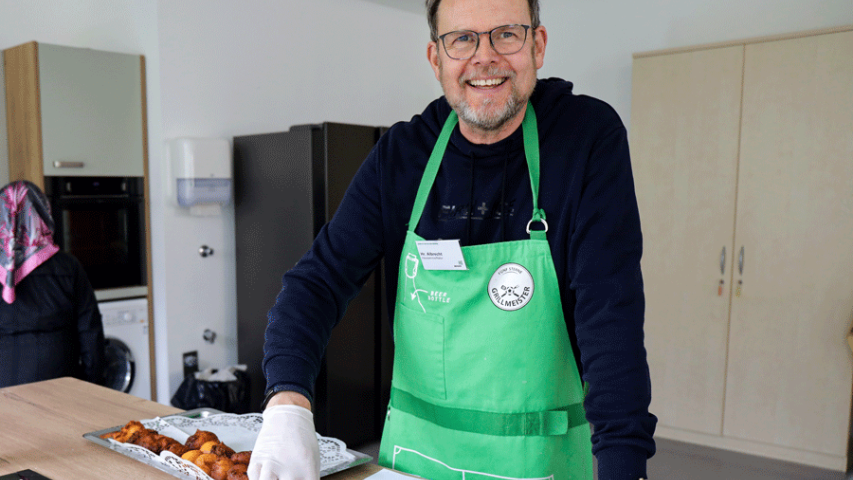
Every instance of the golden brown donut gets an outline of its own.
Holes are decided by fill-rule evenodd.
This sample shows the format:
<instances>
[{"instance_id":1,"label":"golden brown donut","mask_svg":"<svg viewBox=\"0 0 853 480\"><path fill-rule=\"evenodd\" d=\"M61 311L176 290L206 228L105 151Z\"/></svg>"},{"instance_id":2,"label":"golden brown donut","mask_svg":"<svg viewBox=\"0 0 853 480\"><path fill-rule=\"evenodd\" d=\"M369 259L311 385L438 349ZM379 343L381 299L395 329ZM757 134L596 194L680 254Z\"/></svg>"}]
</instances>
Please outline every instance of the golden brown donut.
<instances>
[{"instance_id":1,"label":"golden brown donut","mask_svg":"<svg viewBox=\"0 0 853 480\"><path fill-rule=\"evenodd\" d=\"M217 457L217 459L212 465L209 473L211 477L215 480L226 480L228 472L233 466L233 462L229 459L225 457Z\"/></svg>"},{"instance_id":2,"label":"golden brown donut","mask_svg":"<svg viewBox=\"0 0 853 480\"><path fill-rule=\"evenodd\" d=\"M153 431L147 431L143 434L142 434L131 443L133 443L149 450L155 453L155 454L159 454L162 450L161 443L163 436Z\"/></svg>"},{"instance_id":3,"label":"golden brown donut","mask_svg":"<svg viewBox=\"0 0 853 480\"><path fill-rule=\"evenodd\" d=\"M251 455L251 451L241 451L243 452L238 452L231 455L230 458L235 464L243 464L248 465L250 461Z\"/></svg>"},{"instance_id":4,"label":"golden brown donut","mask_svg":"<svg viewBox=\"0 0 853 480\"><path fill-rule=\"evenodd\" d=\"M181 458L190 462L195 463L195 460L203 453L199 450L195 449L196 450L190 450L181 455Z\"/></svg>"},{"instance_id":5,"label":"golden brown donut","mask_svg":"<svg viewBox=\"0 0 853 480\"><path fill-rule=\"evenodd\" d=\"M206 442L202 444L199 448L203 453L214 453L210 451L212 450L213 446L220 444L218 440L212 440Z\"/></svg>"},{"instance_id":6,"label":"golden brown donut","mask_svg":"<svg viewBox=\"0 0 853 480\"><path fill-rule=\"evenodd\" d=\"M149 444L155 440L151 437L158 434L157 430L147 429L143 429L134 431L127 440L126 443L131 443L142 446L144 446L140 444L144 443Z\"/></svg>"},{"instance_id":7,"label":"golden brown donut","mask_svg":"<svg viewBox=\"0 0 853 480\"><path fill-rule=\"evenodd\" d=\"M229 458L236 452L233 449L222 443L219 443L212 446L209 453L213 453L220 456L224 457Z\"/></svg>"},{"instance_id":8,"label":"golden brown donut","mask_svg":"<svg viewBox=\"0 0 853 480\"><path fill-rule=\"evenodd\" d=\"M189 448L179 442L175 441L176 442L171 444L165 449L176 455L181 457L190 450Z\"/></svg>"},{"instance_id":9,"label":"golden brown donut","mask_svg":"<svg viewBox=\"0 0 853 480\"><path fill-rule=\"evenodd\" d=\"M227 475L226 480L248 480L247 470L248 466L247 464L237 463L228 471Z\"/></svg>"},{"instance_id":10,"label":"golden brown donut","mask_svg":"<svg viewBox=\"0 0 853 480\"><path fill-rule=\"evenodd\" d=\"M144 430L144 426L138 421L132 420L122 427L118 432L114 432L111 437L115 440L123 443L128 441L131 436L138 431Z\"/></svg>"},{"instance_id":11,"label":"golden brown donut","mask_svg":"<svg viewBox=\"0 0 853 480\"><path fill-rule=\"evenodd\" d=\"M216 462L219 458L215 454L207 453L203 453L195 459L194 463L209 475L212 467Z\"/></svg>"},{"instance_id":12,"label":"golden brown donut","mask_svg":"<svg viewBox=\"0 0 853 480\"><path fill-rule=\"evenodd\" d=\"M182 447L187 448L183 444L172 438L164 435L160 435L160 440L158 446L161 452L169 450L172 446L176 445L180 445Z\"/></svg>"},{"instance_id":13,"label":"golden brown donut","mask_svg":"<svg viewBox=\"0 0 853 480\"><path fill-rule=\"evenodd\" d=\"M219 443L219 439L214 433L207 431L201 430L197 430L194 434L189 437L184 444L192 450L199 450L202 445L207 442L212 441Z\"/></svg>"}]
</instances>

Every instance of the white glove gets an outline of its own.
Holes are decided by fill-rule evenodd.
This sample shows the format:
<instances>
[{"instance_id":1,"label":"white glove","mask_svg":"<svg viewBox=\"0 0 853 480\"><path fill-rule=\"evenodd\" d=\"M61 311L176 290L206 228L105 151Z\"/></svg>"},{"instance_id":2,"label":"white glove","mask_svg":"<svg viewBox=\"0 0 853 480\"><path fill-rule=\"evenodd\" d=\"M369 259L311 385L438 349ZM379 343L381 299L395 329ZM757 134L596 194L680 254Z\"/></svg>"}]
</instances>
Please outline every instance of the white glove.
<instances>
[{"instance_id":1,"label":"white glove","mask_svg":"<svg viewBox=\"0 0 853 480\"><path fill-rule=\"evenodd\" d=\"M265 409L263 413L263 423L252 452L250 463L247 472L250 480L319 480L320 460L319 447L314 425L312 411L296 405L276 405Z\"/></svg>"}]
</instances>

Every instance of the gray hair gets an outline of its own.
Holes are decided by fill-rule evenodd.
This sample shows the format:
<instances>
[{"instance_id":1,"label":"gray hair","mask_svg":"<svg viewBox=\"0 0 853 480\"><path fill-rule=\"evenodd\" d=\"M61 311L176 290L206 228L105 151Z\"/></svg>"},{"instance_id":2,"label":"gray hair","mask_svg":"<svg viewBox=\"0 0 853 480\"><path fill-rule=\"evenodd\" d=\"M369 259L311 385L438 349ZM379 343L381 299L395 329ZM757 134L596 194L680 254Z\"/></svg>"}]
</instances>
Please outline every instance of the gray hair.
<instances>
[{"instance_id":1,"label":"gray hair","mask_svg":"<svg viewBox=\"0 0 853 480\"><path fill-rule=\"evenodd\" d=\"M427 14L427 18L430 29L430 36L432 41L438 41L437 24L437 11L441 0L426 0L425 2ZM539 0L527 0L531 19L531 28L535 30L540 25L539 6Z\"/></svg>"}]
</instances>

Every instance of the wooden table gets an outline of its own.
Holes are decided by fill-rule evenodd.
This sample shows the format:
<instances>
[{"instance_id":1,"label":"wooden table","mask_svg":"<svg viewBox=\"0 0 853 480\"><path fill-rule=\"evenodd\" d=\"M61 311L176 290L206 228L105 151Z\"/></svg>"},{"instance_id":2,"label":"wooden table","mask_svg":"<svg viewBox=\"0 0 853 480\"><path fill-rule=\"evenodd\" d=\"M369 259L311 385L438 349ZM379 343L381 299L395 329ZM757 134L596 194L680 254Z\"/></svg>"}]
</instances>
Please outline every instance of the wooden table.
<instances>
[{"instance_id":1,"label":"wooden table","mask_svg":"<svg viewBox=\"0 0 853 480\"><path fill-rule=\"evenodd\" d=\"M125 424L130 420L138 420L179 413L183 410L150 401L75 379L69 377L0 389L0 476L28 469L55 480L124 479L155 479L166 480L175 478L155 468L132 459L82 438L83 434ZM361 480L383 469L375 464L366 464L328 476L323 480Z\"/></svg>"}]
</instances>

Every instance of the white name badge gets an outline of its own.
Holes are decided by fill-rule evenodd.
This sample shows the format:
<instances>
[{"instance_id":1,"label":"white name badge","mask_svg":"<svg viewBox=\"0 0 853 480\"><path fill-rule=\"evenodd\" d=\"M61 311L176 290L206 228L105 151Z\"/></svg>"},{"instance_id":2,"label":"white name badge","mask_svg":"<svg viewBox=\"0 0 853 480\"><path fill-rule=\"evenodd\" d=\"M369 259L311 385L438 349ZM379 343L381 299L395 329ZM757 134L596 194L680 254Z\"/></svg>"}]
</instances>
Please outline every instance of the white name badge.
<instances>
[{"instance_id":1,"label":"white name badge","mask_svg":"<svg viewBox=\"0 0 853 480\"><path fill-rule=\"evenodd\" d=\"M460 246L459 240L436 240L434 241L417 241L416 244L423 267L427 270L468 270Z\"/></svg>"}]
</instances>

